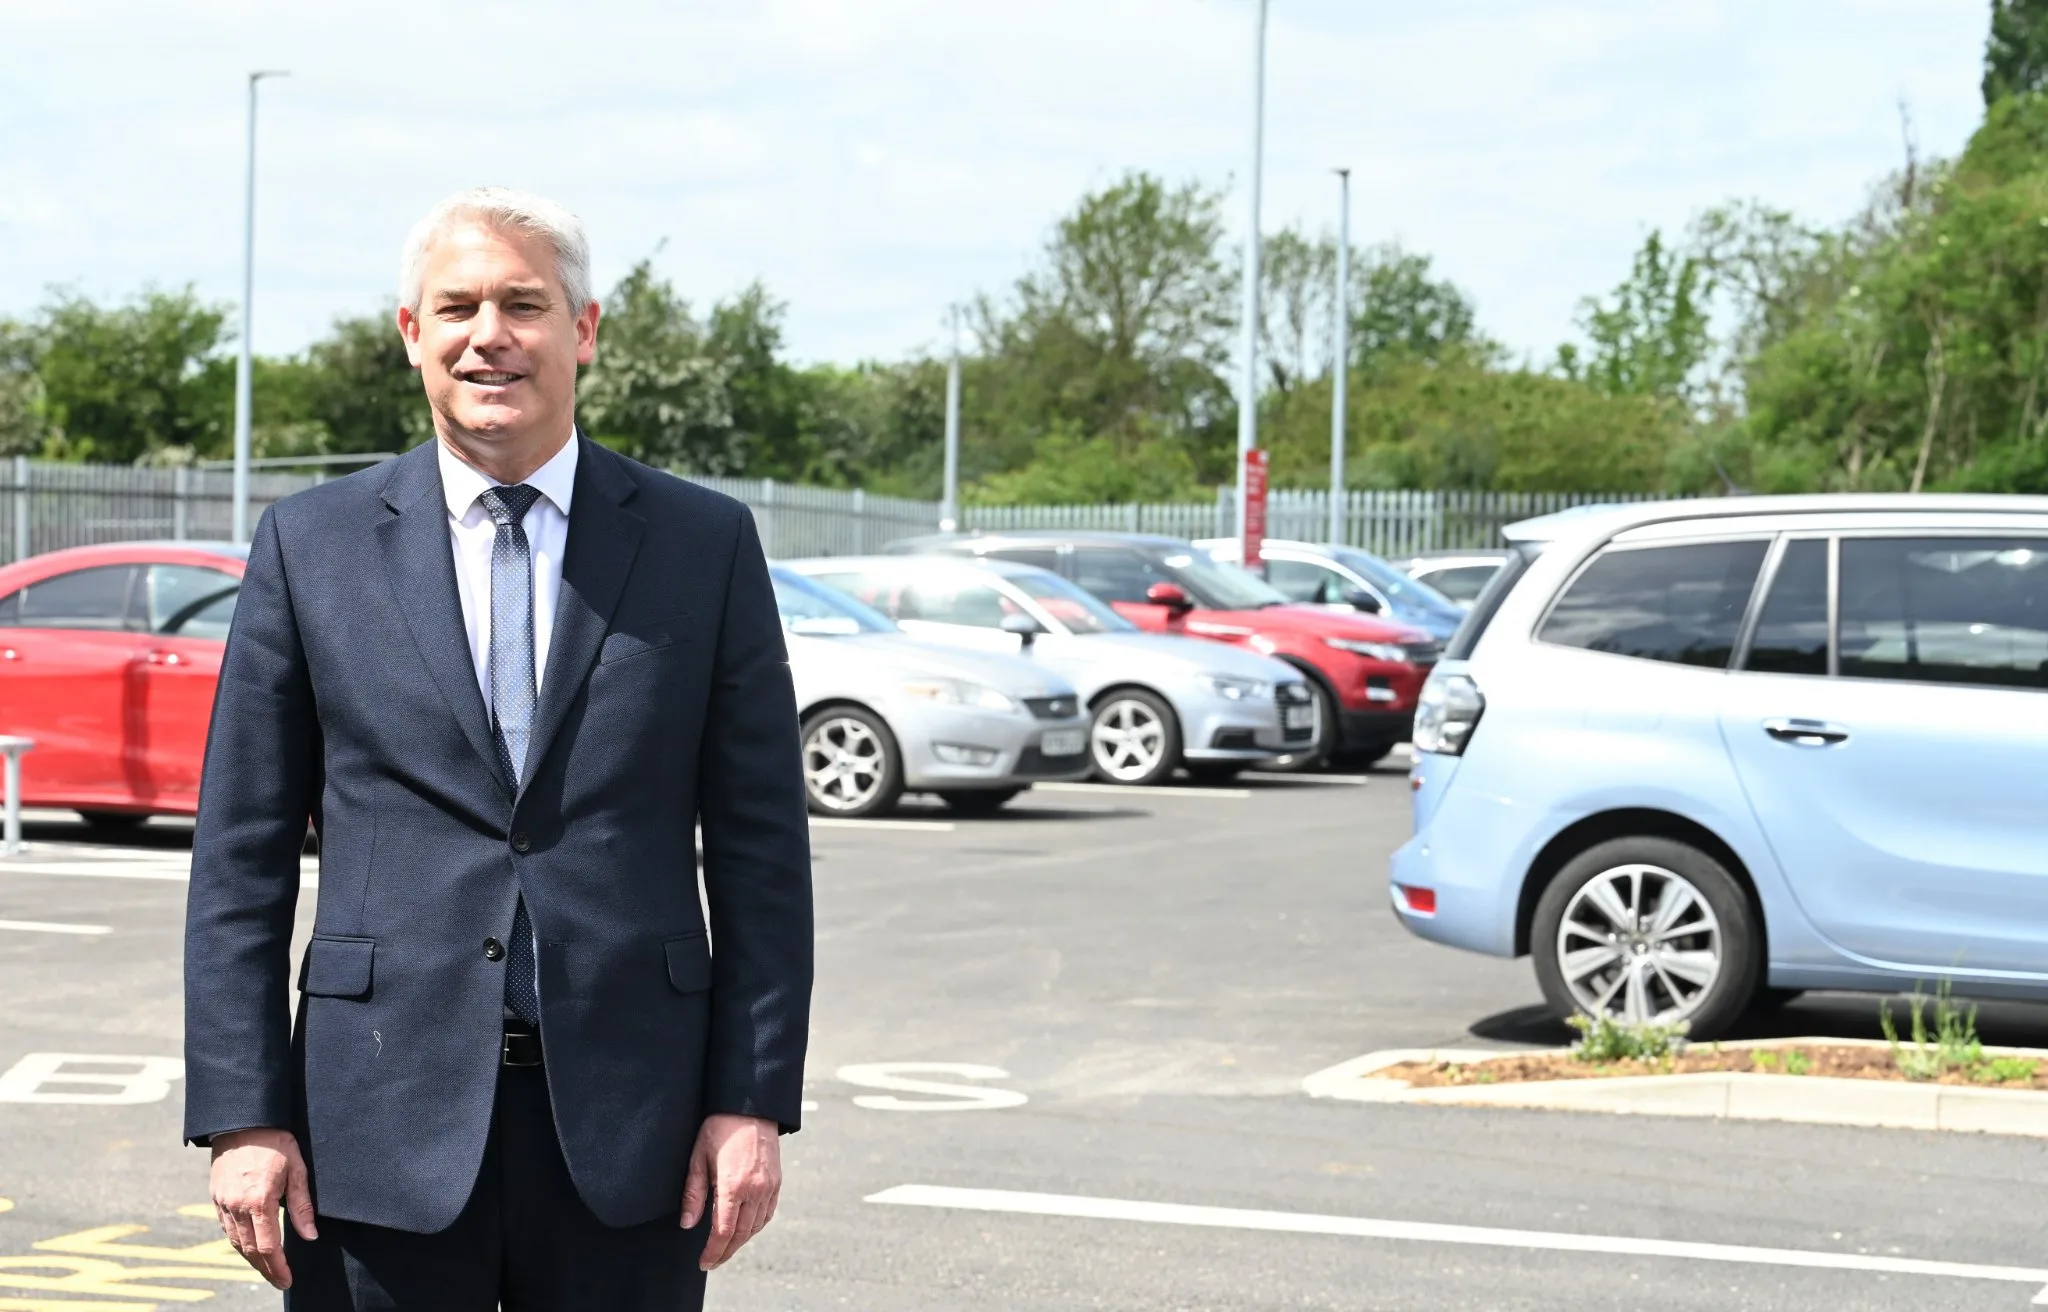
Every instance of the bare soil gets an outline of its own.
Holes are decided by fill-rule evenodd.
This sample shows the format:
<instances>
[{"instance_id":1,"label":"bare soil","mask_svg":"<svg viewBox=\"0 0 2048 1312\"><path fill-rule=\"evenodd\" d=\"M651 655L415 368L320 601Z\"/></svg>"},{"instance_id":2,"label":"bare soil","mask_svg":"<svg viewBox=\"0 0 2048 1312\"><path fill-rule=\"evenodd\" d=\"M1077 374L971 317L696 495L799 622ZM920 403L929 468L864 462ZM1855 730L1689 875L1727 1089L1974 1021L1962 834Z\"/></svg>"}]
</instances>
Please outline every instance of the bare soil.
<instances>
[{"instance_id":1,"label":"bare soil","mask_svg":"<svg viewBox=\"0 0 2048 1312\"><path fill-rule=\"evenodd\" d=\"M1663 1059L1625 1060L1601 1063L1584 1061L1570 1053L1536 1053L1470 1062L1405 1062L1373 1072L1375 1077L1399 1079L1416 1088L1653 1075L1728 1072L1901 1081L1907 1080L1888 1049L1817 1044L1793 1048L1759 1048L1695 1045ZM2006 1088L2048 1090L2048 1061L2033 1066L2031 1075L2022 1075L2015 1064L1996 1071L1988 1059L1969 1069L1952 1069L1924 1082Z\"/></svg>"}]
</instances>

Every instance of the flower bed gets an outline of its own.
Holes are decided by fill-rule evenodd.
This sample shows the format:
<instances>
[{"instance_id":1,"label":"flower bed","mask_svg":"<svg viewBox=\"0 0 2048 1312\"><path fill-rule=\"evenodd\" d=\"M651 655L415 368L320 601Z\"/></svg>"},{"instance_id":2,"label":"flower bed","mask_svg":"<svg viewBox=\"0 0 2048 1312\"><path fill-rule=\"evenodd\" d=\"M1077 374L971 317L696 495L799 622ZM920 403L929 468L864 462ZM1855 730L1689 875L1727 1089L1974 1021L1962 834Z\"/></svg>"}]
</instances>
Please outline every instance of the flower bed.
<instances>
[{"instance_id":1,"label":"flower bed","mask_svg":"<svg viewBox=\"0 0 2048 1312\"><path fill-rule=\"evenodd\" d=\"M1894 1051L1887 1046L1817 1043L1797 1046L1690 1045L1657 1057L1589 1061L1575 1052L1516 1053L1476 1061L1408 1061L1375 1070L1376 1077L1401 1081L1413 1088L1723 1072L1908 1082ZM1971 1064L1955 1066L1912 1082L2048 1091L2048 1064L2029 1057L1985 1056Z\"/></svg>"}]
</instances>

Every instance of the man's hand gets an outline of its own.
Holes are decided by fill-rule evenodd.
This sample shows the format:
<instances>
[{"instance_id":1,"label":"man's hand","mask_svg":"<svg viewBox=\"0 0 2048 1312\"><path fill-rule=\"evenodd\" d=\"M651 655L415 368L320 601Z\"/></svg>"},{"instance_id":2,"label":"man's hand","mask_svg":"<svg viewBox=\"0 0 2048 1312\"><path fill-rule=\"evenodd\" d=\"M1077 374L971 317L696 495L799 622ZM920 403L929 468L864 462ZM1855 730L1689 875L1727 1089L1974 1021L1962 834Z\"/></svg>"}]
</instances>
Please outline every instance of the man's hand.
<instances>
[{"instance_id":1,"label":"man's hand","mask_svg":"<svg viewBox=\"0 0 2048 1312\"><path fill-rule=\"evenodd\" d=\"M221 1226L232 1247L277 1289L289 1289L293 1279L283 1251L283 1237L278 1214L282 1202L298 1235L309 1241L318 1239L307 1171L295 1136L286 1130L264 1128L243 1130L212 1136L211 1194Z\"/></svg>"},{"instance_id":2,"label":"man's hand","mask_svg":"<svg viewBox=\"0 0 2048 1312\"><path fill-rule=\"evenodd\" d=\"M706 1119L698 1135L689 1164L680 1225L687 1230L700 1223L708 1198L712 1199L712 1228L699 1264L707 1272L724 1263L773 1218L780 1190L779 1126L771 1120L732 1114L714 1114Z\"/></svg>"}]
</instances>

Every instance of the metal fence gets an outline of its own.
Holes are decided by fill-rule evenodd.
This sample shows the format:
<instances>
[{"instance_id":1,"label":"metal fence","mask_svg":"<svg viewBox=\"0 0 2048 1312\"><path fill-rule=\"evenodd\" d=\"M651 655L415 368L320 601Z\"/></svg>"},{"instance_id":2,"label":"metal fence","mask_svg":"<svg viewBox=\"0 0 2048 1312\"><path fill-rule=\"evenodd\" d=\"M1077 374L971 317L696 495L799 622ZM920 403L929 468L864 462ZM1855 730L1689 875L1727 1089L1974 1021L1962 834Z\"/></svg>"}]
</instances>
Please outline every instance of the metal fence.
<instances>
[{"instance_id":1,"label":"metal fence","mask_svg":"<svg viewBox=\"0 0 2048 1312\"><path fill-rule=\"evenodd\" d=\"M227 471L70 464L16 459L8 466L0 508L0 555L8 560L69 546L135 539L227 539L232 519L232 475ZM752 507L771 558L870 553L898 538L937 531L939 503L752 479L688 476L696 483L733 496ZM1642 494L1354 491L1345 496L1346 541L1387 556L1497 544L1503 524L1586 503L1645 500ZM1188 503L1055 506L963 506L962 520L969 530L1048 529L1142 532L1189 539L1229 535L1233 531L1234 501L1230 489L1219 489L1214 500ZM1328 492L1280 490L1270 494L1267 536L1322 541L1328 532ZM338 474L259 472L252 475L252 510L258 515L276 500Z\"/></svg>"}]
</instances>

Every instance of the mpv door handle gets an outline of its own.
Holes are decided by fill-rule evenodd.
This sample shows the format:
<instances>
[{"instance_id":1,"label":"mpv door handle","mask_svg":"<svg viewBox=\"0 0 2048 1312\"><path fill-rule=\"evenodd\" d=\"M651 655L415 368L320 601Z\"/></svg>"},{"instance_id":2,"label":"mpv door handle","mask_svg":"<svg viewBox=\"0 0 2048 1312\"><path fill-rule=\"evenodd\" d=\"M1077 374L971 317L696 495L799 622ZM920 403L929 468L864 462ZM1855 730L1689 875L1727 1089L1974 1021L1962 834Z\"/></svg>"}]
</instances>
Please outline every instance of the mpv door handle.
<instances>
[{"instance_id":1,"label":"mpv door handle","mask_svg":"<svg viewBox=\"0 0 2048 1312\"><path fill-rule=\"evenodd\" d=\"M1779 717L1763 721L1764 731L1776 740L1802 746L1832 746L1845 741L1850 735L1846 728L1821 721L1808 719Z\"/></svg>"}]
</instances>

